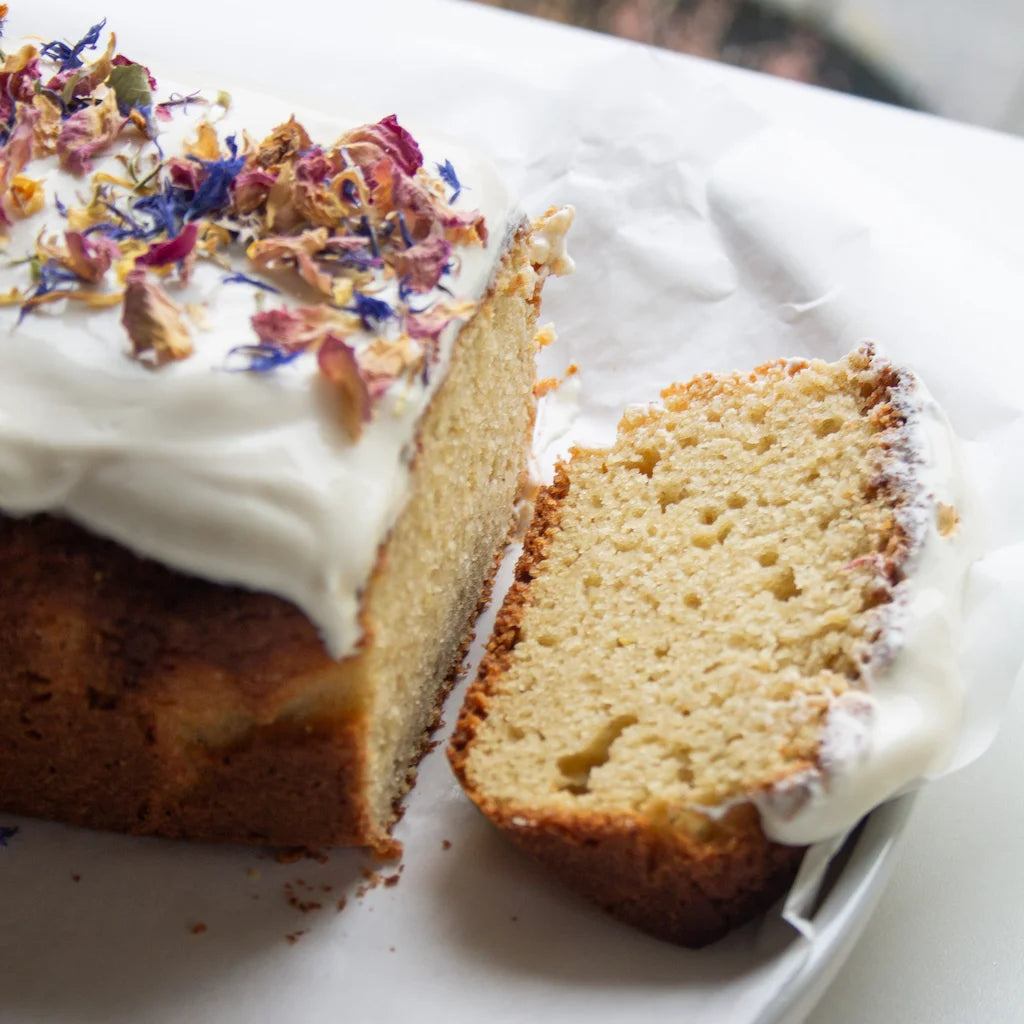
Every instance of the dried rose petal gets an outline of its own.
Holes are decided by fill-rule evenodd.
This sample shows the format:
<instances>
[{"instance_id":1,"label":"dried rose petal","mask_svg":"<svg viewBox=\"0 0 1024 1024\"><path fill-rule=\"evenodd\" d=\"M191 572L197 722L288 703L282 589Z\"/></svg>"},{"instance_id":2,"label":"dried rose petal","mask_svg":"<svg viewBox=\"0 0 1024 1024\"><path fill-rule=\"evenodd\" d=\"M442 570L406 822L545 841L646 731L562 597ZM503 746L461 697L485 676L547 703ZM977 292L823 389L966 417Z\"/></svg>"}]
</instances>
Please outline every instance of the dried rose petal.
<instances>
[{"instance_id":1,"label":"dried rose petal","mask_svg":"<svg viewBox=\"0 0 1024 1024\"><path fill-rule=\"evenodd\" d=\"M292 114L289 121L276 127L258 146L255 155L255 161L258 166L266 169L278 166L291 156L309 150L312 145L310 138L303 127Z\"/></svg>"},{"instance_id":2,"label":"dried rose petal","mask_svg":"<svg viewBox=\"0 0 1024 1024\"><path fill-rule=\"evenodd\" d=\"M120 257L121 251L117 243L101 235L94 238L75 231L64 232L67 246L67 257L61 260L82 279L93 283L100 282L114 260Z\"/></svg>"},{"instance_id":3,"label":"dried rose petal","mask_svg":"<svg viewBox=\"0 0 1024 1024\"><path fill-rule=\"evenodd\" d=\"M333 296L333 276L319 269L312 255L324 250L329 234L325 227L306 231L296 237L277 236L258 240L250 245L247 256L259 270L265 270L294 265L300 277L316 290L327 296Z\"/></svg>"},{"instance_id":4,"label":"dried rose petal","mask_svg":"<svg viewBox=\"0 0 1024 1024\"><path fill-rule=\"evenodd\" d=\"M410 133L400 126L395 115L389 115L377 123L360 126L345 133L339 141L340 146L353 146L359 143L369 143L377 147L394 161L406 175L413 175L423 164L423 157L418 145Z\"/></svg>"},{"instance_id":5,"label":"dried rose petal","mask_svg":"<svg viewBox=\"0 0 1024 1024\"><path fill-rule=\"evenodd\" d=\"M135 263L139 265L158 267L166 266L183 260L193 253L198 235L198 225L195 221L187 223L178 235L173 238L151 245L147 252L137 257Z\"/></svg>"},{"instance_id":6,"label":"dried rose petal","mask_svg":"<svg viewBox=\"0 0 1024 1024\"><path fill-rule=\"evenodd\" d=\"M260 312L251 316L251 324L261 343L274 345L291 351L319 345L329 334L340 339L353 332L357 322L351 315L323 304L315 305L277 308Z\"/></svg>"},{"instance_id":7,"label":"dried rose petal","mask_svg":"<svg viewBox=\"0 0 1024 1024\"><path fill-rule=\"evenodd\" d=\"M64 122L57 141L57 152L62 166L75 174L84 174L92 169L91 158L106 146L117 136L125 122L118 109L115 94L110 90L100 104L85 107L69 116Z\"/></svg>"},{"instance_id":8,"label":"dried rose petal","mask_svg":"<svg viewBox=\"0 0 1024 1024\"><path fill-rule=\"evenodd\" d=\"M169 362L186 358L193 353L193 345L180 310L157 281L148 277L145 269L135 268L127 274L122 319L132 345L132 356L138 360L157 367Z\"/></svg>"},{"instance_id":9,"label":"dried rose petal","mask_svg":"<svg viewBox=\"0 0 1024 1024\"><path fill-rule=\"evenodd\" d=\"M437 284L451 257L452 247L448 240L438 237L431 237L412 246L403 252L399 252L394 258L395 269L401 279L407 279L407 287L416 292L423 293L431 291Z\"/></svg>"},{"instance_id":10,"label":"dried rose petal","mask_svg":"<svg viewBox=\"0 0 1024 1024\"><path fill-rule=\"evenodd\" d=\"M243 214L259 209L267 200L270 191L276 180L274 175L264 170L257 168L244 169L235 177L231 187L233 206L236 213Z\"/></svg>"},{"instance_id":11,"label":"dried rose petal","mask_svg":"<svg viewBox=\"0 0 1024 1024\"><path fill-rule=\"evenodd\" d=\"M408 335L402 335L394 340L375 338L366 349L360 352L357 358L362 377L367 385L372 400L379 399L394 382L400 378L414 372L421 366L423 358L422 349L412 344Z\"/></svg>"},{"instance_id":12,"label":"dried rose petal","mask_svg":"<svg viewBox=\"0 0 1024 1024\"><path fill-rule=\"evenodd\" d=\"M340 401L341 422L352 440L358 440L364 424L370 420L371 406L370 393L360 371L353 348L341 339L329 334L319 348L317 358L320 372L332 385Z\"/></svg>"}]
</instances>

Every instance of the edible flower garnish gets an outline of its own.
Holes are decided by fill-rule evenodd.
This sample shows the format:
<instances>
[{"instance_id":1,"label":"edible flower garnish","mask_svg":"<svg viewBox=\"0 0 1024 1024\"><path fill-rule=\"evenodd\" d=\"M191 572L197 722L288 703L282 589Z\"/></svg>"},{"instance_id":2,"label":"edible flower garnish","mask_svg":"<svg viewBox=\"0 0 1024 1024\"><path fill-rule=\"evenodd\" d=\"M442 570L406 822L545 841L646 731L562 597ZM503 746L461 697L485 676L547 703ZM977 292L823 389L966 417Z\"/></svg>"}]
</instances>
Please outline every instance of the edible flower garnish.
<instances>
[{"instance_id":1,"label":"edible flower garnish","mask_svg":"<svg viewBox=\"0 0 1024 1024\"><path fill-rule=\"evenodd\" d=\"M148 365L160 366L168 362L186 358L194 351L190 336L179 309L156 280L148 276L146 270L141 268L130 271L126 278L122 322L127 332L135 358Z\"/></svg>"},{"instance_id":2,"label":"edible flower garnish","mask_svg":"<svg viewBox=\"0 0 1024 1024\"><path fill-rule=\"evenodd\" d=\"M469 315L475 305L455 302L445 282L459 267L455 246L486 244L486 227L479 211L453 208L463 188L449 159L428 170L417 142L393 114L346 132L330 145L317 144L294 115L258 140L244 133L220 136L216 119L230 104L223 93L211 102L196 94L157 100L157 84L148 68L117 51L116 37L99 21L74 43L54 40L39 48L29 43L0 61L0 234L48 209L58 214L34 234L34 251L10 255L29 269L24 284L0 296L0 305L19 305L22 317L43 305L71 299L86 308L119 305L131 356L153 369L190 357L194 345L186 322L196 305L187 291L197 265L207 261L224 270L220 282L253 291L252 340L230 350L226 369L267 374L303 358L312 360L338 402L342 424L354 439L371 419L375 405L396 383L426 376L438 356L438 338L449 325ZM46 194L46 173L33 173L34 162L50 159L82 182L66 203ZM165 152L157 140L157 124L192 113L194 133L176 152ZM282 297L277 308L263 309L268 293Z\"/></svg>"},{"instance_id":3,"label":"edible flower garnish","mask_svg":"<svg viewBox=\"0 0 1024 1024\"><path fill-rule=\"evenodd\" d=\"M455 170L449 159L446 159L444 164L436 164L437 171L442 181L452 189L453 193L450 198L450 202L455 203L461 194L462 187Z\"/></svg>"},{"instance_id":4,"label":"edible flower garnish","mask_svg":"<svg viewBox=\"0 0 1024 1024\"><path fill-rule=\"evenodd\" d=\"M333 335L328 335L318 349L317 359L320 372L335 390L340 401L342 424L352 439L357 440L365 424L370 418L371 398L368 386L361 373L354 349L343 340Z\"/></svg>"}]
</instances>

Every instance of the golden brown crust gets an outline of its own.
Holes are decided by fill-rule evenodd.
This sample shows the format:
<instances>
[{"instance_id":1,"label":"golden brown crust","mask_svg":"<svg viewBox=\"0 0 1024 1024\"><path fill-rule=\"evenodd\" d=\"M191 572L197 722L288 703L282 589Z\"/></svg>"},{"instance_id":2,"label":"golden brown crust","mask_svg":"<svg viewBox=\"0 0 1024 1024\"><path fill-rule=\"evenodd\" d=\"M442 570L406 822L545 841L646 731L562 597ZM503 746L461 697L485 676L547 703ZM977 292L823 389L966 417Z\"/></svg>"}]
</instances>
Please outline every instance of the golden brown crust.
<instances>
[{"instance_id":1,"label":"golden brown crust","mask_svg":"<svg viewBox=\"0 0 1024 1024\"><path fill-rule=\"evenodd\" d=\"M543 817L526 815L513 808L491 806L485 800L480 808L529 856L553 873L561 882L612 915L659 938L693 948L705 946L772 905L789 887L805 851L765 841L754 807L743 804L723 822L713 824L699 842L680 831L637 817L588 814Z\"/></svg>"},{"instance_id":2,"label":"golden brown crust","mask_svg":"<svg viewBox=\"0 0 1024 1024\"><path fill-rule=\"evenodd\" d=\"M0 606L0 795L5 810L135 833L308 846L374 842L377 838L359 799L363 732L358 708L332 720L290 724L278 714L293 696L296 679L338 671L311 624L296 608L273 596L207 583L141 558L66 521L44 516L23 519L0 517L0 571L5 581ZM225 713L240 717L237 741L226 731Z\"/></svg>"}]
</instances>

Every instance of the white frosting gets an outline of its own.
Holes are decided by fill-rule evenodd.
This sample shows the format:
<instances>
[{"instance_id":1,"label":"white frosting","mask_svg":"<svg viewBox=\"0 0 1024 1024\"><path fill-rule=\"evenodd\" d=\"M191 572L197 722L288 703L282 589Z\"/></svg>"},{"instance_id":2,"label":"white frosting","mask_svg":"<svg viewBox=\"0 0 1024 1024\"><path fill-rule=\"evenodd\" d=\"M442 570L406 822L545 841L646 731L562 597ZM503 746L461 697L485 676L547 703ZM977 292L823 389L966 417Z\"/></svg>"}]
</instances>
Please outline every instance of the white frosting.
<instances>
[{"instance_id":1,"label":"white frosting","mask_svg":"<svg viewBox=\"0 0 1024 1024\"><path fill-rule=\"evenodd\" d=\"M862 669L862 689L851 690L834 701L827 716L818 767L783 782L755 798L766 836L781 843L801 845L825 839L851 829L864 814L918 779L942 770L952 753L962 719L964 696L957 651L963 590L968 566L978 553L978 518L971 506L972 494L957 459L956 440L943 413L921 383L917 381L898 389L894 400L907 418L908 448L899 454L910 457L913 470L898 485L913 488L918 494L903 523L913 545L905 579L896 585L892 603L882 607L883 640ZM936 514L940 504L954 507L961 518L957 528L943 537Z\"/></svg>"},{"instance_id":2,"label":"white frosting","mask_svg":"<svg viewBox=\"0 0 1024 1024\"><path fill-rule=\"evenodd\" d=\"M190 358L152 370L131 359L120 308L88 311L68 302L40 307L18 323L18 307L0 309L0 508L15 516L45 511L61 514L168 566L216 581L269 591L292 601L318 625L333 657L351 653L359 639L358 615L361 593L373 569L378 549L405 503L416 425L446 371L459 321L442 334L441 357L425 386L418 378L390 388L357 443L349 440L327 398L314 356L305 356L270 373L226 372L224 359L232 348L257 341L248 320L258 307L256 288L222 283L227 271L200 260L189 286L171 293L176 303L203 303L208 329L192 331L196 351ZM488 246L456 249L459 267L454 286L459 298L477 299L486 291L509 234L521 221L492 165L455 145L432 146L421 138L427 167L449 158L466 187L456 208L482 210L489 233ZM89 181L62 173L54 159L34 162L22 173L45 181L48 209L13 226L5 251L11 261L29 254L41 229L60 234L65 226L53 208L54 195L70 207L89 194ZM264 96L233 94L230 112L216 125L221 139L245 127L257 140L294 110ZM174 154L208 112L194 103L186 117L178 112L159 138L166 155ZM314 140L329 144L357 121L295 112ZM28 282L26 266L0 267L0 292ZM122 172L112 158L95 160L95 171ZM264 296L268 308L286 301L286 296ZM347 339L358 349L368 338Z\"/></svg>"}]
</instances>

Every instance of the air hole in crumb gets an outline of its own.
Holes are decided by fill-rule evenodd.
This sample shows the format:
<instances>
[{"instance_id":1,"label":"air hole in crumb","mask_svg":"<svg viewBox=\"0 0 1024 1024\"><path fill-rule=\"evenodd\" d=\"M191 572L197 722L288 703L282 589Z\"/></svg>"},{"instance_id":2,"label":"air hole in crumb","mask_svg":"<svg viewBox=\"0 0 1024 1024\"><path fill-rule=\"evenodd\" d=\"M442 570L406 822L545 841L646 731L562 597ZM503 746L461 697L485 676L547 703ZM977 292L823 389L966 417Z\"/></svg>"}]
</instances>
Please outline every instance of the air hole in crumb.
<instances>
[{"instance_id":1,"label":"air hole in crumb","mask_svg":"<svg viewBox=\"0 0 1024 1024\"><path fill-rule=\"evenodd\" d=\"M763 567L772 567L778 562L778 552L769 548L758 555L758 562Z\"/></svg>"},{"instance_id":2,"label":"air hole in crumb","mask_svg":"<svg viewBox=\"0 0 1024 1024\"><path fill-rule=\"evenodd\" d=\"M635 456L626 462L626 467L637 471L649 478L652 477L654 469L661 458L661 453L653 448L645 448L637 452Z\"/></svg>"},{"instance_id":3,"label":"air hole in crumb","mask_svg":"<svg viewBox=\"0 0 1024 1024\"><path fill-rule=\"evenodd\" d=\"M558 637L551 634L543 634L538 636L536 641L540 646L549 648L557 646L558 642Z\"/></svg>"},{"instance_id":4,"label":"air hole in crumb","mask_svg":"<svg viewBox=\"0 0 1024 1024\"><path fill-rule=\"evenodd\" d=\"M654 655L659 658L663 658L667 656L671 646L667 644L660 644L654 647Z\"/></svg>"},{"instance_id":5,"label":"air hole in crumb","mask_svg":"<svg viewBox=\"0 0 1024 1024\"><path fill-rule=\"evenodd\" d=\"M684 448L693 447L698 445L698 438L694 435L685 435L678 440L677 444L679 448Z\"/></svg>"},{"instance_id":6,"label":"air hole in crumb","mask_svg":"<svg viewBox=\"0 0 1024 1024\"><path fill-rule=\"evenodd\" d=\"M721 421L721 413L715 409L709 409L706 415L707 422L717 423Z\"/></svg>"},{"instance_id":7,"label":"air hole in crumb","mask_svg":"<svg viewBox=\"0 0 1024 1024\"><path fill-rule=\"evenodd\" d=\"M585 587L600 587L603 581L601 575L597 573L590 572L585 575L583 581Z\"/></svg>"},{"instance_id":8,"label":"air hole in crumb","mask_svg":"<svg viewBox=\"0 0 1024 1024\"><path fill-rule=\"evenodd\" d=\"M706 507L700 511L700 520L704 525L710 525L716 522L721 513L719 509L712 507Z\"/></svg>"},{"instance_id":9,"label":"air hole in crumb","mask_svg":"<svg viewBox=\"0 0 1024 1024\"><path fill-rule=\"evenodd\" d=\"M702 604L702 599L697 593L687 593L684 597L683 602L686 607L695 610L700 608Z\"/></svg>"},{"instance_id":10,"label":"air hole in crumb","mask_svg":"<svg viewBox=\"0 0 1024 1024\"><path fill-rule=\"evenodd\" d=\"M786 567L776 574L769 588L774 597L781 602L785 602L799 595L801 591L796 584L794 573L792 567Z\"/></svg>"},{"instance_id":11,"label":"air hole in crumb","mask_svg":"<svg viewBox=\"0 0 1024 1024\"><path fill-rule=\"evenodd\" d=\"M525 732L521 727L510 724L507 728L507 734L509 739L513 741L522 741L525 737Z\"/></svg>"},{"instance_id":12,"label":"air hole in crumb","mask_svg":"<svg viewBox=\"0 0 1024 1024\"><path fill-rule=\"evenodd\" d=\"M819 521L819 528L823 531L827 530L832 523L838 518L838 512L834 510L822 517Z\"/></svg>"},{"instance_id":13,"label":"air hole in crumb","mask_svg":"<svg viewBox=\"0 0 1024 1024\"><path fill-rule=\"evenodd\" d=\"M746 506L748 500L744 495L734 494L727 499L727 505L729 509L737 510Z\"/></svg>"},{"instance_id":14,"label":"air hole in crumb","mask_svg":"<svg viewBox=\"0 0 1024 1024\"><path fill-rule=\"evenodd\" d=\"M709 530L700 530L694 532L690 540L694 546L704 549L709 549L716 543L716 537L715 533Z\"/></svg>"},{"instance_id":15,"label":"air hole in crumb","mask_svg":"<svg viewBox=\"0 0 1024 1024\"><path fill-rule=\"evenodd\" d=\"M733 529L732 523L724 523L718 530L716 537L718 543L723 544Z\"/></svg>"},{"instance_id":16,"label":"air hole in crumb","mask_svg":"<svg viewBox=\"0 0 1024 1024\"><path fill-rule=\"evenodd\" d=\"M776 443L777 439L774 435L766 435L757 442L756 449L757 454L763 455Z\"/></svg>"},{"instance_id":17,"label":"air hole in crumb","mask_svg":"<svg viewBox=\"0 0 1024 1024\"><path fill-rule=\"evenodd\" d=\"M752 406L749 411L747 417L748 421L756 425L762 425L765 419L767 412L767 407L763 406Z\"/></svg>"},{"instance_id":18,"label":"air hole in crumb","mask_svg":"<svg viewBox=\"0 0 1024 1024\"><path fill-rule=\"evenodd\" d=\"M841 430L843 424L843 420L840 416L832 415L818 422L815 426L815 434L820 438L836 433Z\"/></svg>"},{"instance_id":19,"label":"air hole in crumb","mask_svg":"<svg viewBox=\"0 0 1024 1024\"><path fill-rule=\"evenodd\" d=\"M694 782L694 774L690 758L686 752L681 752L676 755L679 765L677 772L677 777L680 782L690 785Z\"/></svg>"},{"instance_id":20,"label":"air hole in crumb","mask_svg":"<svg viewBox=\"0 0 1024 1024\"><path fill-rule=\"evenodd\" d=\"M607 723L583 750L558 758L557 765L565 780L561 788L577 795L589 792L589 780L592 770L603 765L610 759L612 747L626 729L638 721L635 715L628 714L618 716Z\"/></svg>"},{"instance_id":21,"label":"air hole in crumb","mask_svg":"<svg viewBox=\"0 0 1024 1024\"><path fill-rule=\"evenodd\" d=\"M804 484L810 484L816 482L820 477L820 472L815 468L810 471L804 478Z\"/></svg>"}]
</instances>

